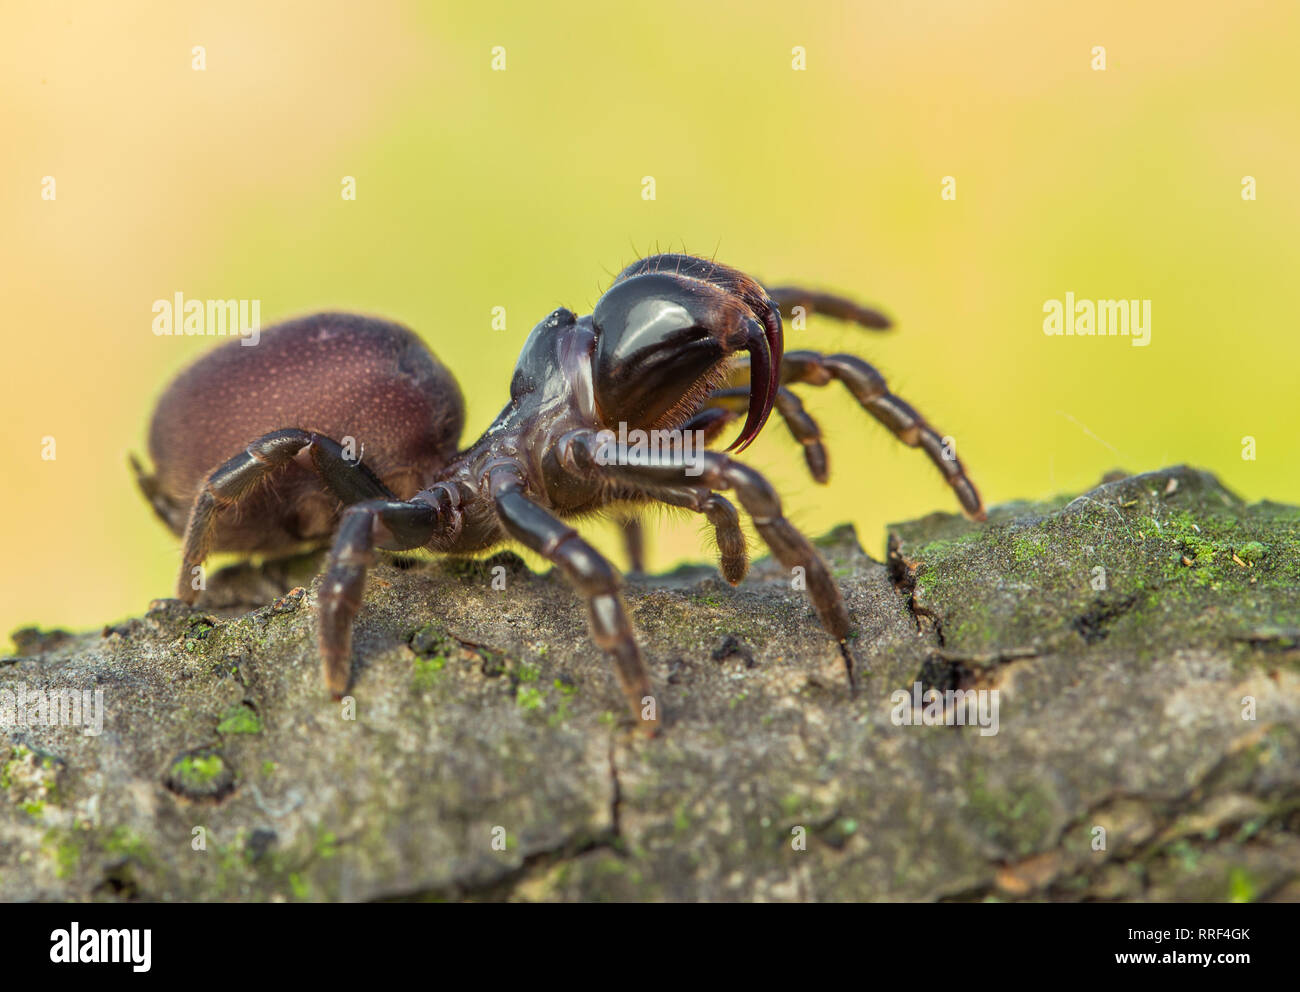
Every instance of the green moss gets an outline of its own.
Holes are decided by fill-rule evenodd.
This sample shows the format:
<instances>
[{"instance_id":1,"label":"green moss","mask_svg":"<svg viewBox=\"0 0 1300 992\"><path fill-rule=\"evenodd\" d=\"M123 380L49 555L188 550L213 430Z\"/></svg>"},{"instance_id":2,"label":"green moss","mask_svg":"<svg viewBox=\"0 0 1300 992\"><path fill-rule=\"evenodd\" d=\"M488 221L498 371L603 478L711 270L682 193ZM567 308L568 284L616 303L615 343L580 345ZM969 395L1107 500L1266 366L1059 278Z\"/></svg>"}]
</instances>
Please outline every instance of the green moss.
<instances>
[{"instance_id":1,"label":"green moss","mask_svg":"<svg viewBox=\"0 0 1300 992\"><path fill-rule=\"evenodd\" d=\"M446 655L437 655L430 658L417 658L413 666L412 686L420 691L426 691L433 688L437 681L440 674L445 668L448 661Z\"/></svg>"},{"instance_id":2,"label":"green moss","mask_svg":"<svg viewBox=\"0 0 1300 992\"><path fill-rule=\"evenodd\" d=\"M1269 527L1270 544L1265 544L1254 537L1267 522L1253 515L1244 523L1237 515L1208 513L1197 517L1186 511L1177 511L1168 515L1160 527L1160 535L1174 554L1164 569L1166 578L1187 578L1189 571L1194 585L1219 590L1227 582L1254 582L1262 588L1289 587L1300 581L1300 532L1291 526ZM1184 565L1183 558L1190 559L1191 566Z\"/></svg>"},{"instance_id":3,"label":"green moss","mask_svg":"<svg viewBox=\"0 0 1300 992\"><path fill-rule=\"evenodd\" d=\"M940 559L932 559L922 564L917 573L914 588L915 595L923 601L940 596L944 587L940 572L937 566Z\"/></svg>"},{"instance_id":4,"label":"green moss","mask_svg":"<svg viewBox=\"0 0 1300 992\"><path fill-rule=\"evenodd\" d=\"M43 851L53 861L56 877L60 879L70 878L78 867L82 856L81 838L73 831L63 830L55 831L51 830L43 837Z\"/></svg>"},{"instance_id":5,"label":"green moss","mask_svg":"<svg viewBox=\"0 0 1300 992\"><path fill-rule=\"evenodd\" d=\"M567 722L571 716L570 701L578 694L578 686L567 682L561 679L555 679L552 684L559 697L554 713L548 718L548 724L554 728Z\"/></svg>"},{"instance_id":6,"label":"green moss","mask_svg":"<svg viewBox=\"0 0 1300 992\"><path fill-rule=\"evenodd\" d=\"M915 551L908 554L913 557L927 561L945 557L957 550L975 545L985 538L985 531L981 529L974 529L950 539L940 539L929 541L919 546Z\"/></svg>"},{"instance_id":7,"label":"green moss","mask_svg":"<svg viewBox=\"0 0 1300 992\"><path fill-rule=\"evenodd\" d=\"M594 869L597 875L609 876L621 876L627 872L627 865L621 860L613 855L607 855L600 858L597 862Z\"/></svg>"},{"instance_id":8,"label":"green moss","mask_svg":"<svg viewBox=\"0 0 1300 992\"><path fill-rule=\"evenodd\" d=\"M191 621L185 633L184 648L185 652L196 653L204 647L204 642L208 641L216 628L215 623L210 619L205 617L195 619Z\"/></svg>"},{"instance_id":9,"label":"green moss","mask_svg":"<svg viewBox=\"0 0 1300 992\"><path fill-rule=\"evenodd\" d=\"M1250 541L1242 545L1238 550L1238 555L1249 564L1253 565L1264 560L1268 552L1267 546L1257 541Z\"/></svg>"},{"instance_id":10,"label":"green moss","mask_svg":"<svg viewBox=\"0 0 1300 992\"><path fill-rule=\"evenodd\" d=\"M1258 886L1252 876L1243 868L1237 867L1230 870L1228 881L1228 901L1236 903L1244 903L1253 902L1257 895Z\"/></svg>"},{"instance_id":11,"label":"green moss","mask_svg":"<svg viewBox=\"0 0 1300 992\"><path fill-rule=\"evenodd\" d=\"M170 776L184 787L196 791L201 791L225 770L224 760L217 754L207 756L186 756L173 763L170 770Z\"/></svg>"},{"instance_id":12,"label":"green moss","mask_svg":"<svg viewBox=\"0 0 1300 992\"><path fill-rule=\"evenodd\" d=\"M1234 839L1235 843L1241 843L1249 839L1261 830L1267 821L1265 818L1256 817L1243 823L1239 829Z\"/></svg>"},{"instance_id":13,"label":"green moss","mask_svg":"<svg viewBox=\"0 0 1300 992\"><path fill-rule=\"evenodd\" d=\"M262 726L259 718L252 708L245 704L237 704L226 711L217 727L218 734L256 734L262 732Z\"/></svg>"},{"instance_id":14,"label":"green moss","mask_svg":"<svg viewBox=\"0 0 1300 992\"><path fill-rule=\"evenodd\" d=\"M7 789L11 786L13 771L20 763L28 759L32 752L22 745L16 744L11 748L11 758L0 766L0 788Z\"/></svg>"},{"instance_id":15,"label":"green moss","mask_svg":"<svg viewBox=\"0 0 1300 992\"><path fill-rule=\"evenodd\" d=\"M115 857L131 858L144 864L151 864L153 859L142 839L127 827L119 826L114 828L101 842L102 851Z\"/></svg>"},{"instance_id":16,"label":"green moss","mask_svg":"<svg viewBox=\"0 0 1300 992\"><path fill-rule=\"evenodd\" d=\"M536 687L528 686L521 686L516 695L516 704L521 708L527 710L537 710L542 708L544 699L542 691Z\"/></svg>"},{"instance_id":17,"label":"green moss","mask_svg":"<svg viewBox=\"0 0 1300 992\"><path fill-rule=\"evenodd\" d=\"M88 827L51 829L42 837L42 851L53 863L55 875L60 879L67 879L77 873L86 857L117 861L130 860L146 868L154 868L158 863L141 838L127 827L118 826L105 833L94 833Z\"/></svg>"},{"instance_id":18,"label":"green moss","mask_svg":"<svg viewBox=\"0 0 1300 992\"><path fill-rule=\"evenodd\" d=\"M996 633L993 629L993 619L990 606L987 602L976 600L967 604L967 609L961 613L956 623L951 626L950 639L956 645L976 647L996 640Z\"/></svg>"},{"instance_id":19,"label":"green moss","mask_svg":"<svg viewBox=\"0 0 1300 992\"><path fill-rule=\"evenodd\" d=\"M338 838L332 831L322 830L317 835L314 851L317 857L327 861L338 855Z\"/></svg>"},{"instance_id":20,"label":"green moss","mask_svg":"<svg viewBox=\"0 0 1300 992\"><path fill-rule=\"evenodd\" d=\"M248 855L246 850L240 842L218 846L215 852L217 862L221 870L223 880L221 885L222 889L230 889L235 880L232 875L236 876L241 875L247 863Z\"/></svg>"},{"instance_id":21,"label":"green moss","mask_svg":"<svg viewBox=\"0 0 1300 992\"><path fill-rule=\"evenodd\" d=\"M1264 594L1271 601L1300 585L1300 530L1275 507L1239 507L1226 498L1211 506L1190 487L1171 496L1143 491L1109 505L1095 499L1080 503L1067 515L1027 521L1024 514L987 526L951 539L925 540L937 528L906 525L901 529L902 555L915 566L914 600L918 614L933 616L949 646L972 652L1039 642L1050 627L1059 628L1065 645L1072 644L1071 629L1093 644L1108 636L1140 654L1155 647L1150 631L1177 624L1196 639L1222 634L1221 606L1224 594ZM1253 632L1269 625L1290 626L1292 613L1266 603L1240 602L1241 626ZM1098 590L1093 567L1104 566L1106 587ZM924 542L912 547L905 542L910 529Z\"/></svg>"},{"instance_id":22,"label":"green moss","mask_svg":"<svg viewBox=\"0 0 1300 992\"><path fill-rule=\"evenodd\" d=\"M1047 535L1037 532L1029 535L1019 534L1013 535L1011 542L1012 556L1017 563L1034 563L1040 560L1048 545Z\"/></svg>"},{"instance_id":23,"label":"green moss","mask_svg":"<svg viewBox=\"0 0 1300 992\"><path fill-rule=\"evenodd\" d=\"M1186 838L1180 838L1167 846L1163 852L1169 858L1177 861L1181 870L1189 874L1196 872L1200 859L1200 853Z\"/></svg>"}]
</instances>

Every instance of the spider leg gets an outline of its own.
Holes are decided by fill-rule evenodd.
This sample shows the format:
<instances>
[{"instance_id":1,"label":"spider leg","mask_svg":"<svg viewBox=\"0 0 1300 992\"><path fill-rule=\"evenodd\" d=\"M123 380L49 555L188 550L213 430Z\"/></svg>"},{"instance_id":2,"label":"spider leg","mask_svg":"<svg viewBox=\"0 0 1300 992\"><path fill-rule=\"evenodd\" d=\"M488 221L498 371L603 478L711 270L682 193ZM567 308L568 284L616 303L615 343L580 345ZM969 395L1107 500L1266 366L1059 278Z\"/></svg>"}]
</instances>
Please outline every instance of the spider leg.
<instances>
[{"instance_id":1,"label":"spider leg","mask_svg":"<svg viewBox=\"0 0 1300 992\"><path fill-rule=\"evenodd\" d=\"M337 699L346 691L350 679L352 623L361 603L367 569L373 564L375 546L391 550L403 550L423 546L438 533L456 530L460 525L460 511L444 489L437 487L421 495L437 494L443 497L436 506L418 497L408 501L392 499L369 499L350 506L342 515L326 565L318 596L318 643L325 683Z\"/></svg>"},{"instance_id":2,"label":"spider leg","mask_svg":"<svg viewBox=\"0 0 1300 992\"><path fill-rule=\"evenodd\" d=\"M719 551L718 569L729 584L738 585L748 571L748 557L746 541L740 526L739 515L733 504L720 494L698 487L649 488L645 492L658 501L685 508L704 515L713 526Z\"/></svg>"},{"instance_id":3,"label":"spider leg","mask_svg":"<svg viewBox=\"0 0 1300 992\"><path fill-rule=\"evenodd\" d=\"M634 574L644 573L645 550L644 533L640 518L631 514L627 514L620 517L618 522L622 534L625 552L629 565L629 571Z\"/></svg>"},{"instance_id":4,"label":"spider leg","mask_svg":"<svg viewBox=\"0 0 1300 992\"><path fill-rule=\"evenodd\" d=\"M959 458L947 447L938 431L913 407L890 391L884 377L868 363L855 356L841 353L828 355L812 351L785 352L781 368L781 383L799 383L821 387L837 380L853 395L863 409L888 428L900 441L911 447L920 447L937 467L955 493L964 511L977 521L986 517L978 491L967 475ZM743 357L732 368L732 386L740 386L749 376ZM815 465L809 460L810 469L816 478ZM805 441L806 456L810 448Z\"/></svg>"},{"instance_id":5,"label":"spider leg","mask_svg":"<svg viewBox=\"0 0 1300 992\"><path fill-rule=\"evenodd\" d=\"M138 487L158 518L170 529L179 534L183 533L188 509L176 501L161 488L155 476L149 474L134 453L128 456L129 464Z\"/></svg>"},{"instance_id":6,"label":"spider leg","mask_svg":"<svg viewBox=\"0 0 1300 992\"><path fill-rule=\"evenodd\" d=\"M765 477L749 466L718 452L700 451L689 465L678 453L647 453L615 448L613 456L595 431L577 430L562 436L557 445L560 463L579 475L616 480L652 492L681 485L707 490L733 490L776 558L788 569L802 568L809 593L824 628L837 640L851 687L854 683L854 661L848 646L851 626L843 598L826 565L809 541L783 516L780 499Z\"/></svg>"},{"instance_id":7,"label":"spider leg","mask_svg":"<svg viewBox=\"0 0 1300 992\"><path fill-rule=\"evenodd\" d=\"M590 633L593 641L611 657L623 693L634 716L643 731L653 736L659 725L658 707L619 589L619 576L612 564L566 524L527 496L524 476L518 467L502 462L488 470L489 487L498 518L508 534L556 565L587 603Z\"/></svg>"},{"instance_id":8,"label":"spider leg","mask_svg":"<svg viewBox=\"0 0 1300 992\"><path fill-rule=\"evenodd\" d=\"M806 410L798 396L789 388L781 386L776 395L775 408L795 440L803 446L805 458L810 473L817 482L824 484L828 481L828 459L819 425ZM716 390L705 400L709 407L717 406L731 411L738 416L748 407L748 387L730 387Z\"/></svg>"},{"instance_id":9,"label":"spider leg","mask_svg":"<svg viewBox=\"0 0 1300 992\"><path fill-rule=\"evenodd\" d=\"M767 289L768 296L779 306L783 319L790 320L794 317L792 312L795 307L802 307L807 315L820 314L876 330L886 330L892 326L890 319L878 311L860 305L850 299L833 294L820 292L796 286L781 286Z\"/></svg>"},{"instance_id":10,"label":"spider leg","mask_svg":"<svg viewBox=\"0 0 1300 992\"><path fill-rule=\"evenodd\" d=\"M396 496L367 466L344 457L342 447L334 440L316 433L297 429L286 429L269 433L251 442L243 452L228 460L210 473L190 509L184 535L182 566L177 588L178 597L189 604L196 601L200 585L190 580L195 570L206 559L211 547L212 529L217 511L225 506L237 503L251 492L272 471L291 462L309 445L311 464L327 488L346 504L376 498L396 500Z\"/></svg>"},{"instance_id":11,"label":"spider leg","mask_svg":"<svg viewBox=\"0 0 1300 992\"><path fill-rule=\"evenodd\" d=\"M725 425L745 412L732 410L723 404L711 405L706 397L706 405L683 424L680 429L684 432L698 430L703 430L705 444L711 443L720 435Z\"/></svg>"},{"instance_id":12,"label":"spider leg","mask_svg":"<svg viewBox=\"0 0 1300 992\"><path fill-rule=\"evenodd\" d=\"M735 585L742 581L748 569L748 557L745 537L739 526L739 516L730 502L718 494L691 487L647 491L647 495L658 501L687 509L705 516L713 526L719 550L719 570L730 584ZM620 520L626 552L633 573L643 572L644 559L644 536L639 518L629 515ZM696 424L715 420L718 429L735 416L730 414L717 418L703 418L698 413L683 430L697 429ZM710 433L706 429L706 443Z\"/></svg>"},{"instance_id":13,"label":"spider leg","mask_svg":"<svg viewBox=\"0 0 1300 992\"><path fill-rule=\"evenodd\" d=\"M748 557L745 537L740 528L738 514L728 500L715 493L703 493L696 487L677 489L656 490L648 494L656 500L703 514L713 525L719 550L719 570L730 584L735 585L742 581L748 569ZM706 444L717 438L726 424L737 417L736 413L719 405L703 408L682 426L681 431L703 430ZM642 571L643 553L642 533L639 520L634 532L628 526L629 517L622 521L626 550L634 572Z\"/></svg>"}]
</instances>

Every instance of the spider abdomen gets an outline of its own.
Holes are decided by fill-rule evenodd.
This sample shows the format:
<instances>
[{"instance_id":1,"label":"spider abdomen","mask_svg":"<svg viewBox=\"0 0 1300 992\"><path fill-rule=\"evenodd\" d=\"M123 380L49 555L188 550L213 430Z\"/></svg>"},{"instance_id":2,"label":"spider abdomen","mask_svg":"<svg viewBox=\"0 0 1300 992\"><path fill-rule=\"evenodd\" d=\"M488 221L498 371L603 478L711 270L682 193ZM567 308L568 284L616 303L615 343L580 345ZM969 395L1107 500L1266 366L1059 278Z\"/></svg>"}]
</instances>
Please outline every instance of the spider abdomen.
<instances>
[{"instance_id":1,"label":"spider abdomen","mask_svg":"<svg viewBox=\"0 0 1300 992\"><path fill-rule=\"evenodd\" d=\"M245 450L251 440L284 428L297 428L338 440L346 455L360 460L403 500L417 493L455 455L464 419L464 401L455 379L415 334L399 324L356 315L323 312L262 330L255 346L234 338L200 358L175 378L159 400L150 426L149 447L156 475L141 482L159 514L178 535L184 530L188 510L212 470ZM318 475L297 461L279 467L236 509L220 509L214 530L213 550L274 553L305 543L327 540L337 523L339 500L327 493Z\"/></svg>"}]
</instances>

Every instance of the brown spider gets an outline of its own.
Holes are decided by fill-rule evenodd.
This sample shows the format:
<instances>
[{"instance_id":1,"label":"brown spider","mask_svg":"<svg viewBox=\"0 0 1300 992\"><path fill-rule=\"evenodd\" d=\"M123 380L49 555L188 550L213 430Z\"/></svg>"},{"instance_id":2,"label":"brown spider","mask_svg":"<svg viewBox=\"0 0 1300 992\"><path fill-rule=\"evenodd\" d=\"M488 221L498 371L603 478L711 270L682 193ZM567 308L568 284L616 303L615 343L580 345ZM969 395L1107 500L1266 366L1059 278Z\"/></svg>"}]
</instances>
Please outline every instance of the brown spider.
<instances>
[{"instance_id":1,"label":"brown spider","mask_svg":"<svg viewBox=\"0 0 1300 992\"><path fill-rule=\"evenodd\" d=\"M732 449L742 450L759 433L775 403L819 483L827 479L827 462L818 427L786 384L826 385L837 379L905 444L921 447L939 468L968 514L982 519L981 500L957 459L921 415L889 391L881 374L853 355L783 351L782 315L797 306L878 329L890 326L884 316L838 297L788 287L769 291L736 269L685 254L660 254L638 261L621 272L588 317L558 308L531 331L515 367L508 404L479 440L458 452L465 408L456 381L412 332L394 323L348 314L317 314L264 330L256 348L229 341L182 372L164 393L153 416L148 447L157 470L151 477L135 466L141 488L162 520L185 541L178 596L189 603L198 597L203 559L213 550L276 554L334 539L318 597L318 637L325 682L337 698L349 687L352 627L375 548L469 554L515 539L557 565L587 602L591 637L610 656L635 719L653 733L659 718L647 672L627 616L615 568L563 520L610 505L634 508L656 500L703 514L715 527L723 576L734 585L747 573L747 553L736 508L717 490L733 490L777 559L787 568L803 567L809 593L825 629L836 639L852 680L849 618L841 595L815 548L783 517L779 497L762 474L723 453L689 448L689 437L712 441L729 420L746 417ZM658 436L666 444L646 451L645 438Z\"/></svg>"}]
</instances>

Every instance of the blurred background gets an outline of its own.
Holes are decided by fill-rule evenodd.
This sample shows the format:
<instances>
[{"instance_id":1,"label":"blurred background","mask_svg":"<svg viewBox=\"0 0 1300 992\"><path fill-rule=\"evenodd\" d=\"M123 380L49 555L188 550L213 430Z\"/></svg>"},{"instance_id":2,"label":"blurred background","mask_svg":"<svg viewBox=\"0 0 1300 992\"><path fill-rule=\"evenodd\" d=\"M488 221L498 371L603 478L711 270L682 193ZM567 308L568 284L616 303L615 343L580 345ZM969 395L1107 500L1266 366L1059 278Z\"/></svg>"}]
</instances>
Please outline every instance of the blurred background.
<instances>
[{"instance_id":1,"label":"blurred background","mask_svg":"<svg viewBox=\"0 0 1300 992\"><path fill-rule=\"evenodd\" d=\"M740 0L649 4L138 2L109 5L4 0L0 49L0 294L4 307L0 632L28 624L86 629L138 612L173 589L180 550L134 489L126 454L143 451L152 403L173 374L222 339L152 334L154 299L260 298L263 323L332 307L383 315L414 327L458 376L468 400L467 444L504 405L513 360L531 327L557 305L587 313L614 272L655 247L709 254L770 282L800 281L851 294L892 314L898 327L880 336L813 319L786 346L853 351L869 359L956 444L988 503L1085 489L1115 466L1138 472L1184 461L1210 469L1246 498L1300 502L1297 303L1300 6L1293 3L1017 3ZM852 520L869 553L883 555L886 523L957 506L926 457L900 445L838 389L804 391L828 438L832 484L811 483L798 448L776 417L745 457L776 480L792 520L813 534ZM1044 336L1042 306L1065 296L1152 300L1152 343ZM711 558L695 517L649 527L651 566ZM612 523L585 526L603 549L618 547ZM1242 200L1244 176L1256 178L1257 200ZM495 306L506 307L507 330L491 328ZM956 200L941 198L944 176L956 179ZM1094 70L1094 46L1105 46L1106 70ZM340 196L347 176L355 177L356 200ZM504 48L505 71L492 70L494 47Z\"/></svg>"}]
</instances>

